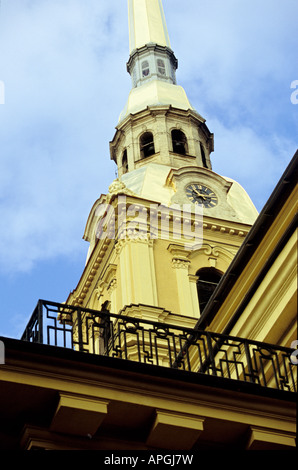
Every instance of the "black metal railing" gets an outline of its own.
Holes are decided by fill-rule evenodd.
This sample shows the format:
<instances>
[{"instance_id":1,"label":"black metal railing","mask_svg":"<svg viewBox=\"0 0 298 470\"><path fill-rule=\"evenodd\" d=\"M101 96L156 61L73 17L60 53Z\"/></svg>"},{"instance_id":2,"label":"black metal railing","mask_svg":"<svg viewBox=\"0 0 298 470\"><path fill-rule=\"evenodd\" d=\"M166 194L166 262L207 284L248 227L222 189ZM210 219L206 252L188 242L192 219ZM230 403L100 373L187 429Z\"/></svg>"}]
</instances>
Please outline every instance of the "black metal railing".
<instances>
[{"instance_id":1,"label":"black metal railing","mask_svg":"<svg viewBox=\"0 0 298 470\"><path fill-rule=\"evenodd\" d=\"M201 331L158 322L154 322L123 315L112 314L106 311L97 311L48 301L40 300L37 305L23 334L22 340L73 349L84 352L178 369L248 382L285 391L297 391L297 367L291 360L292 349L231 336L227 336L207 331Z\"/></svg>"}]
</instances>

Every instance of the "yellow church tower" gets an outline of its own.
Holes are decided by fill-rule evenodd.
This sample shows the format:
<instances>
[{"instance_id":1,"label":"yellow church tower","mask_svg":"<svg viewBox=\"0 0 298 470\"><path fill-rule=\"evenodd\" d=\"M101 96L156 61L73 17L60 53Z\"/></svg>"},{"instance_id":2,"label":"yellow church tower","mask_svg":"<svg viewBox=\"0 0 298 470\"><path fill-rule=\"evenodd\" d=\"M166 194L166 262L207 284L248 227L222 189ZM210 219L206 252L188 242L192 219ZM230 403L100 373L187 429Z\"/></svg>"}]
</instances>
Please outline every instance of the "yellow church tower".
<instances>
[{"instance_id":1,"label":"yellow church tower","mask_svg":"<svg viewBox=\"0 0 298 470\"><path fill-rule=\"evenodd\" d=\"M171 48L161 0L128 0L130 52L127 68L132 80L132 88L116 127L116 132L110 144L110 154L118 169L118 178L111 182L108 194L102 194L92 207L83 237L90 244L84 271L78 284L67 300L67 304L153 321L164 322L186 327L194 327L215 287L233 259L257 216L257 212L245 190L236 182L213 172L210 156L214 149L214 139L203 118L191 105L183 88L176 83L177 60Z\"/></svg>"},{"instance_id":2,"label":"yellow church tower","mask_svg":"<svg viewBox=\"0 0 298 470\"><path fill-rule=\"evenodd\" d=\"M176 82L177 60L170 46L161 0L129 0L130 54L127 67L132 79L132 89L118 122L110 146L111 158L118 167L118 177L110 184L108 193L100 196L91 209L83 236L89 245L85 267L77 286L64 303L39 300L20 340L0 337L5 352L0 369L0 450L100 450L103 464L152 463L176 464L179 457L189 457L195 465L201 463L201 450L214 451L222 458L222 451L249 450L294 450L296 446L297 339L297 199L298 151L259 215L241 185L212 171L210 156L213 150L213 137L204 120L191 105L184 90Z\"/></svg>"}]
</instances>

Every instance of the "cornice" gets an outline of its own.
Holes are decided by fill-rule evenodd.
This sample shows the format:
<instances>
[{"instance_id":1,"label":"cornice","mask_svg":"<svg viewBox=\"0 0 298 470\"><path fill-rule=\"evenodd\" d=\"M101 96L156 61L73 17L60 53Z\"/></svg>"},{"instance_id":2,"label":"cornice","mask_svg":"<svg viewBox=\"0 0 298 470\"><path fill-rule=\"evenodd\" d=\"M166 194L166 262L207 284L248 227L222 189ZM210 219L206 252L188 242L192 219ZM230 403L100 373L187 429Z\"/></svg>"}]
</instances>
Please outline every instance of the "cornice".
<instances>
[{"instance_id":1,"label":"cornice","mask_svg":"<svg viewBox=\"0 0 298 470\"><path fill-rule=\"evenodd\" d=\"M170 59L172 63L176 70L178 67L178 61L173 51L168 46L164 46L154 43L149 43L139 48L134 49L131 53L128 61L126 65L127 67L127 72L130 73L134 60L139 56L141 56L145 54L150 51L164 53L169 56Z\"/></svg>"},{"instance_id":2,"label":"cornice","mask_svg":"<svg viewBox=\"0 0 298 470\"><path fill-rule=\"evenodd\" d=\"M212 219L208 220L205 216L203 219L203 231L217 232L221 234L236 236L243 238L248 234L251 227L250 225L245 226L239 223L230 221L224 221L217 219Z\"/></svg>"},{"instance_id":3,"label":"cornice","mask_svg":"<svg viewBox=\"0 0 298 470\"><path fill-rule=\"evenodd\" d=\"M71 305L78 306L82 305L83 302L86 297L92 283L95 277L107 251L111 244L111 243L115 243L115 240L107 238L103 240L98 240L98 242L94 248L84 270L76 288L69 296L66 302Z\"/></svg>"}]
</instances>

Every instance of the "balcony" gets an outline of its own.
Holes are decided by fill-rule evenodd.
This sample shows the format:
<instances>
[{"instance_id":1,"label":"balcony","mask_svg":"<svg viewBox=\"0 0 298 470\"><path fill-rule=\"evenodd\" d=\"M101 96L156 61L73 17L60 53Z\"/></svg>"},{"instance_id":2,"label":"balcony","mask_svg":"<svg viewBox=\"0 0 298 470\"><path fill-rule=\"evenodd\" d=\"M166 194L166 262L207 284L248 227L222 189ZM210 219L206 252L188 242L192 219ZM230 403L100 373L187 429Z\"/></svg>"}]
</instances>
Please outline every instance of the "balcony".
<instances>
[{"instance_id":1,"label":"balcony","mask_svg":"<svg viewBox=\"0 0 298 470\"><path fill-rule=\"evenodd\" d=\"M21 340L80 351L86 353L131 361L186 371L195 374L205 374L226 381L235 380L285 392L297 392L297 366L291 360L292 349L236 337L228 336L206 331L180 327L169 324L148 321L141 319L57 303L43 300L39 300L37 305L22 336Z\"/></svg>"}]
</instances>

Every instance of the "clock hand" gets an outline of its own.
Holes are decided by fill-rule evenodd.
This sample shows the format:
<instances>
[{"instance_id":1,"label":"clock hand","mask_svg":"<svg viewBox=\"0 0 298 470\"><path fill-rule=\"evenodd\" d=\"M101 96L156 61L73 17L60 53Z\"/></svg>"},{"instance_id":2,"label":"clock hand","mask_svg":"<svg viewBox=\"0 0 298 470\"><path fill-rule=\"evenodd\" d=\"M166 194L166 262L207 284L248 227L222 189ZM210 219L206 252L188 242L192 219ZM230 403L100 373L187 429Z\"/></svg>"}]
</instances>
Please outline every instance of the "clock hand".
<instances>
[{"instance_id":1,"label":"clock hand","mask_svg":"<svg viewBox=\"0 0 298 470\"><path fill-rule=\"evenodd\" d=\"M202 199L206 199L206 196L204 194L200 193L196 190L193 190L198 196L204 198Z\"/></svg>"}]
</instances>

